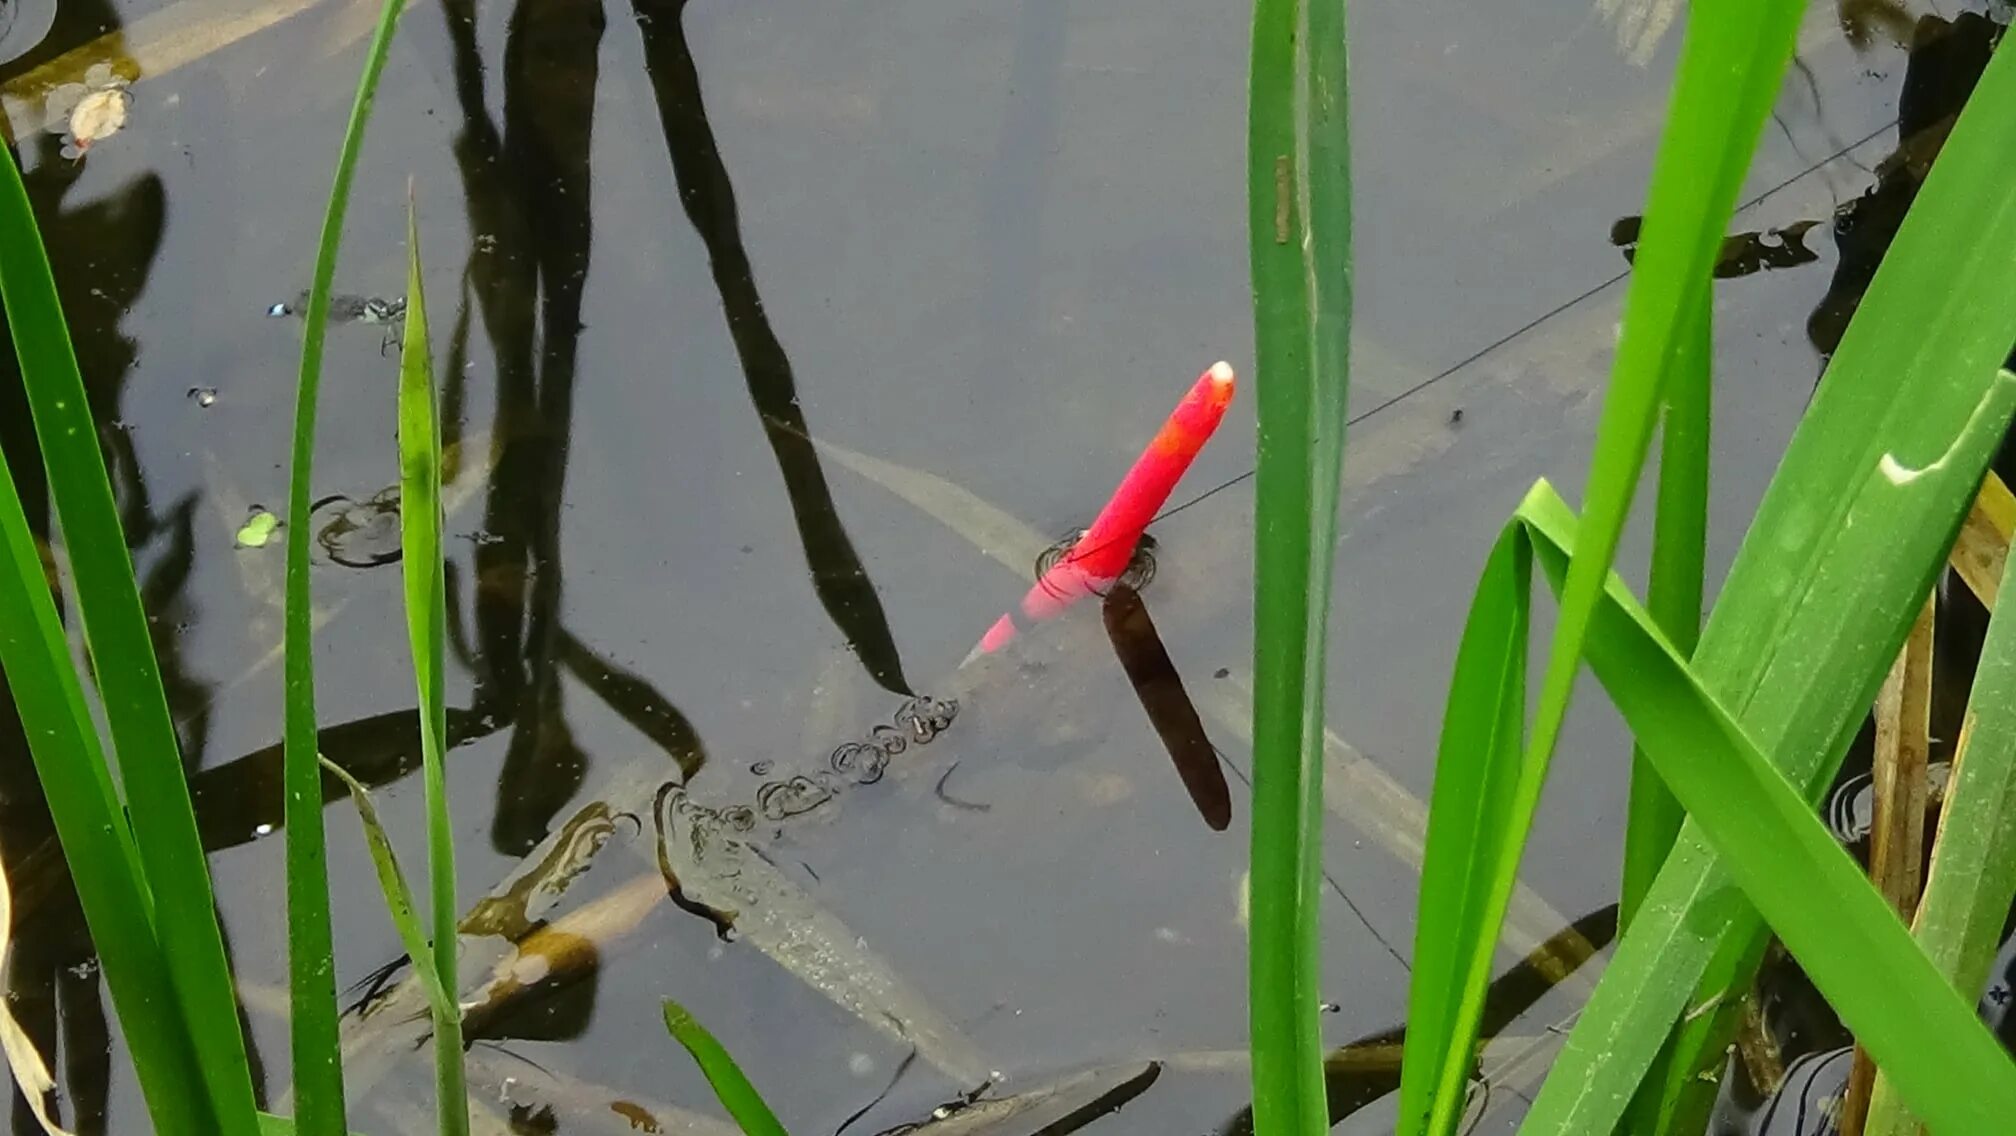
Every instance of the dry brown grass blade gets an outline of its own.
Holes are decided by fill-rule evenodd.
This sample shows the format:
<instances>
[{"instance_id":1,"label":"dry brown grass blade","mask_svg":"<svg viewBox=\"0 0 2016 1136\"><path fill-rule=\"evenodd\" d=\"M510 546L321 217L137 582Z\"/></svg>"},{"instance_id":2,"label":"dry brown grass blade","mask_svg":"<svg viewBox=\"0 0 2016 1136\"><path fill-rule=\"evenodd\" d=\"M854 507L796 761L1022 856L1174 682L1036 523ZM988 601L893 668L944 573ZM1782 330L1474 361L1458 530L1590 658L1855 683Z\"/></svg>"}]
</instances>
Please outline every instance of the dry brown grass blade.
<instances>
[{"instance_id":1,"label":"dry brown grass blade","mask_svg":"<svg viewBox=\"0 0 2016 1136\"><path fill-rule=\"evenodd\" d=\"M37 1121L49 1136L71 1136L56 1123L48 1109L57 1087L47 1064L13 1014L6 998L0 998L0 1045L20 1092ZM4 976L7 964L11 957L13 920L11 890L4 871L0 871L0 976Z\"/></svg>"},{"instance_id":2,"label":"dry brown grass blade","mask_svg":"<svg viewBox=\"0 0 2016 1136\"><path fill-rule=\"evenodd\" d=\"M2016 497L1998 475L1990 470L1966 517L1949 556L1950 565L1988 611L1993 611L2012 535L2016 530Z\"/></svg>"},{"instance_id":3,"label":"dry brown grass blade","mask_svg":"<svg viewBox=\"0 0 2016 1136\"><path fill-rule=\"evenodd\" d=\"M1923 886L1924 820L1928 793L1927 778L1935 597L1929 597L1877 697L1873 785L1875 807L1871 839L1870 870L1872 880L1908 925L1914 915ZM1876 1066L1859 1044L1855 1051L1841 1118L1843 1136L1860 1136L1876 1078Z\"/></svg>"}]
</instances>

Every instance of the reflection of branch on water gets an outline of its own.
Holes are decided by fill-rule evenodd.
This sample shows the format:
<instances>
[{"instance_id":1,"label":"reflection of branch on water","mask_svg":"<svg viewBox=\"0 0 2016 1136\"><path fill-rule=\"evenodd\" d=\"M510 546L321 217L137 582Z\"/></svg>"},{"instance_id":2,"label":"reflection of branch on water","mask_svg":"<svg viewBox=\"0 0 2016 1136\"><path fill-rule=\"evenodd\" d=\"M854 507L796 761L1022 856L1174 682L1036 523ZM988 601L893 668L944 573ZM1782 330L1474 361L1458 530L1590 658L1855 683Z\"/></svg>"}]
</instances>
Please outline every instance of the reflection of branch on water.
<instances>
[{"instance_id":1,"label":"reflection of branch on water","mask_svg":"<svg viewBox=\"0 0 2016 1136\"><path fill-rule=\"evenodd\" d=\"M671 756L679 768L682 779L690 779L705 762L705 753L697 732L689 720L643 677L602 657L563 629L560 634L561 661L586 687L627 722Z\"/></svg>"},{"instance_id":2,"label":"reflection of branch on water","mask_svg":"<svg viewBox=\"0 0 2016 1136\"><path fill-rule=\"evenodd\" d=\"M560 807L576 793L585 775L585 762L563 718L556 660L562 582L560 516L572 429L573 386L592 231L589 154L602 18L598 5L582 0L518 5L511 14L505 56L503 131L499 131L484 102L482 62L475 43L475 7L466 0L448 0L447 14L457 96L465 120L454 144L472 229L478 236L464 273L495 357L497 393L494 433L499 450L484 517L485 539L474 548L474 643L461 643L477 679L473 707L481 716L513 722L492 827L492 843L501 851L520 855L538 842ZM458 385L451 391L458 420L462 396Z\"/></svg>"},{"instance_id":3,"label":"reflection of branch on water","mask_svg":"<svg viewBox=\"0 0 2016 1136\"><path fill-rule=\"evenodd\" d=\"M685 0L632 0L661 123L684 211L705 245L751 398L782 475L819 600L872 677L885 688L898 694L912 694L878 596L842 524L808 432L789 359L766 314L739 230L734 190L706 114L697 69L681 20Z\"/></svg>"}]
</instances>

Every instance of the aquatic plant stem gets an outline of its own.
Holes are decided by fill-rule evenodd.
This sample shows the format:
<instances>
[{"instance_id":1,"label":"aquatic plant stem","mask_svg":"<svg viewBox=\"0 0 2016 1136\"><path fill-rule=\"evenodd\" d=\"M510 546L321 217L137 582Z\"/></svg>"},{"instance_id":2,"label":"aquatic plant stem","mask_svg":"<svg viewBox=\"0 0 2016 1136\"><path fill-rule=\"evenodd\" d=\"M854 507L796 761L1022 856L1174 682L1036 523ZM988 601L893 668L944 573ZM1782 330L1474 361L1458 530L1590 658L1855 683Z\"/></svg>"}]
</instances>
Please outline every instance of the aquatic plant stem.
<instances>
[{"instance_id":1,"label":"aquatic plant stem","mask_svg":"<svg viewBox=\"0 0 2016 1136\"><path fill-rule=\"evenodd\" d=\"M38 445L69 559L76 605L125 797L138 881L171 979L171 990L194 1050L219 1131L226 1136L252 1136L253 1095L225 950L215 916L215 901L162 673L101 445L101 432L77 362L47 256L20 174L8 157L4 191L0 191L0 283ZM20 634L26 625L0 628Z\"/></svg>"},{"instance_id":2,"label":"aquatic plant stem","mask_svg":"<svg viewBox=\"0 0 2016 1136\"><path fill-rule=\"evenodd\" d=\"M459 929L453 835L445 778L446 720L445 687L445 568L442 555L441 436L433 379L416 208L410 180L408 190L408 282L398 393L402 570L408 635L419 702L432 935L431 954L414 962L434 967L443 996L433 1000L437 1102L440 1136L464 1136L469 1128L461 1014L458 1004L457 948Z\"/></svg>"},{"instance_id":3,"label":"aquatic plant stem","mask_svg":"<svg viewBox=\"0 0 2016 1136\"><path fill-rule=\"evenodd\" d=\"M1318 1010L1325 646L1348 384L1351 225L1343 0L1310 0L1305 23L1299 0L1255 0L1251 47L1248 140L1248 234L1254 309L1258 458L1256 468L1253 778L1249 1000L1255 1132L1262 1136L1317 1136L1330 1128ZM1297 115L1298 31L1305 34L1303 114Z\"/></svg>"},{"instance_id":4,"label":"aquatic plant stem","mask_svg":"<svg viewBox=\"0 0 2016 1136\"><path fill-rule=\"evenodd\" d=\"M1663 632L1678 649L1689 655L1698 639L1702 613L1710 464L1711 412L1712 304L1705 295L1683 326L1669 378L1664 409L1648 607ZM1626 930L1684 823L1686 814L1640 748L1634 747L1620 892L1619 928Z\"/></svg>"},{"instance_id":5,"label":"aquatic plant stem","mask_svg":"<svg viewBox=\"0 0 2016 1136\"><path fill-rule=\"evenodd\" d=\"M336 1010L332 934L315 707L309 533L317 402L329 300L350 190L366 125L404 0L384 0L350 113L323 222L304 321L292 447L285 569L283 780L293 1067L297 1126L309 1136L337 1136L345 1131L343 1088Z\"/></svg>"}]
</instances>

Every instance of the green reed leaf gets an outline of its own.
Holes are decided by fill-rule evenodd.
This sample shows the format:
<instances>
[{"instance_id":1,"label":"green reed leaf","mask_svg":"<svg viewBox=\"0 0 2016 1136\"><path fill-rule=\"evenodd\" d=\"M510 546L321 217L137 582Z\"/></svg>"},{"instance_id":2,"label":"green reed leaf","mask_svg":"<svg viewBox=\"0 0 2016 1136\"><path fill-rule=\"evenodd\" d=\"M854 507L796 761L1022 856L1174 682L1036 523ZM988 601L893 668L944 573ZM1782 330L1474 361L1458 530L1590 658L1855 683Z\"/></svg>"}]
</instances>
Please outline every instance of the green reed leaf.
<instances>
[{"instance_id":1,"label":"green reed leaf","mask_svg":"<svg viewBox=\"0 0 2016 1136\"><path fill-rule=\"evenodd\" d=\"M1914 922L1914 937L1940 973L1958 991L1971 996L1985 986L2016 888L2016 613L2005 604L1991 617L1971 690L1926 885ZM1910 1136L1916 1125L1887 1070L1880 1070L1864 1125L1865 1136ZM2008 563L2004 569L2002 596L2012 595Z\"/></svg>"},{"instance_id":2,"label":"green reed leaf","mask_svg":"<svg viewBox=\"0 0 2016 1136\"><path fill-rule=\"evenodd\" d=\"M668 999L663 1002L663 1016L667 1029L695 1060L722 1105L747 1136L787 1136L784 1128L732 1057L713 1035L679 1004Z\"/></svg>"},{"instance_id":3,"label":"green reed leaf","mask_svg":"<svg viewBox=\"0 0 2016 1136\"><path fill-rule=\"evenodd\" d=\"M1790 55L1803 6L1793 0L1701 0L1692 13L1650 187L1640 243L1627 295L1621 338L1595 442L1585 505L1588 532L1567 578L1530 738L1500 851L1487 859L1493 871L1485 912L1487 936L1471 941L1448 1053L1465 1054L1474 1043L1497 930L1515 885L1517 853L1528 835L1548 764L1565 720L1590 620L1623 531L1671 366L1698 312L1705 311L1711 269L1746 169ZM1447 1136L1460 1119L1464 1066L1444 1061L1425 1132Z\"/></svg>"},{"instance_id":4,"label":"green reed leaf","mask_svg":"<svg viewBox=\"0 0 2016 1136\"><path fill-rule=\"evenodd\" d=\"M427 827L430 908L434 943L455 944L458 931L453 832L445 779L446 709L444 681L446 632L445 568L442 555L441 440L431 363L416 212L409 190L407 298L398 395L399 444L401 479L402 570L410 647L418 690ZM460 1012L452 998L435 1004L436 1087L442 1134L456 1136L469 1131ZM432 963L440 986L452 994L459 989L455 950L435 951Z\"/></svg>"},{"instance_id":5,"label":"green reed leaf","mask_svg":"<svg viewBox=\"0 0 2016 1136\"><path fill-rule=\"evenodd\" d=\"M1731 874L1843 1020L1936 1133L1990 1132L2016 1111L2016 1063L1910 936L1891 906L1819 820L1803 792L1767 759L1613 574L1593 616L1589 663L1672 791L1721 853ZM1535 552L1558 591L1567 573L1578 529L1576 517L1545 482L1539 483L1518 512L1520 522L1530 527ZM1663 1022L1648 1020L1643 1027L1663 1031Z\"/></svg>"},{"instance_id":6,"label":"green reed leaf","mask_svg":"<svg viewBox=\"0 0 2016 1136\"><path fill-rule=\"evenodd\" d=\"M332 935L315 708L312 605L309 552L313 457L320 376L330 294L351 186L366 124L404 0L383 0L351 109L322 226L304 321L292 446L285 571L283 776L292 1038L297 1123L312 1136L339 1136L344 1130L344 1101L335 994Z\"/></svg>"},{"instance_id":7,"label":"green reed leaf","mask_svg":"<svg viewBox=\"0 0 2016 1136\"><path fill-rule=\"evenodd\" d=\"M151 927L129 950L125 997L114 996L120 1011L160 1024L179 1016L180 1045L192 1046L193 1070L165 1034L149 1036L144 1060L154 1063L149 1105L182 1116L174 1098L197 1092L220 1133L247 1136L253 1131L253 1098L244 1045L205 861L154 646L90 407L45 251L19 172L10 157L0 179L0 287L76 590L76 601L124 789L136 806L112 828L105 814L119 811L95 728L85 708L58 629L39 623L48 594L18 497L8 485L14 566L15 618L6 622L24 672L55 666L61 675L25 674L14 681L57 695L43 706L17 684L14 697L24 717L46 718L43 732L29 735L67 854L96 861L85 910L98 909L93 938L101 950L135 931L128 919L136 914ZM161 1080L193 1073L195 1079L171 1092Z\"/></svg>"},{"instance_id":8,"label":"green reed leaf","mask_svg":"<svg viewBox=\"0 0 2016 1136\"><path fill-rule=\"evenodd\" d=\"M1328 603L1346 415L1350 308L1350 188L1344 0L1309 0L1306 19L1297 0L1254 0L1248 135L1249 243L1254 304L1258 441L1255 593L1254 806L1251 859L1250 994L1256 1131L1263 1136L1313 1136L1329 1127L1318 1011L1322 805L1323 683ZM1303 80L1298 118L1297 75Z\"/></svg>"},{"instance_id":9,"label":"green reed leaf","mask_svg":"<svg viewBox=\"0 0 2016 1136\"><path fill-rule=\"evenodd\" d=\"M2002 167L2016 143L2016 62L1997 52L1959 119L1855 316L1741 546L1694 656L1700 678L1795 785L1815 796L1831 777L1931 585L1983 470L2008 426L2016 380L1996 377L2016 332L2016 308L1983 300L2016 290L2016 197ZM1693 1116L1713 1089L1696 1075L1720 1063L1734 1021L1731 1011L1760 958L1763 927L1702 835L1685 827L1533 1107L1530 1122L1540 1131L1608 1131L1656 1058L1663 1038L1647 1036L1639 1022L1687 1020L1662 1097L1690 1100Z\"/></svg>"}]
</instances>

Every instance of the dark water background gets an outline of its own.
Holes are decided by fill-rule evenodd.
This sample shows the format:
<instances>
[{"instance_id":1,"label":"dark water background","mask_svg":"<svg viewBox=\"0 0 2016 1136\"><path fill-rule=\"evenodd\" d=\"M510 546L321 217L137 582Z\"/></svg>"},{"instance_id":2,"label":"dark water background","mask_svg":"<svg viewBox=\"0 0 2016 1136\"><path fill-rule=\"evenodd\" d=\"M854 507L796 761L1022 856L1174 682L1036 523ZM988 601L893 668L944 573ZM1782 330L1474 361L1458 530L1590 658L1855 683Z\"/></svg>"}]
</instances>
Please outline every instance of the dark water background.
<instances>
[{"instance_id":1,"label":"dark water background","mask_svg":"<svg viewBox=\"0 0 2016 1136\"><path fill-rule=\"evenodd\" d=\"M1085 522L1192 376L1221 356L1251 376L1243 192L1245 10L1202 3L931 2L418 0L400 27L365 147L337 289L393 297L404 287L405 186L413 178L450 440L463 443L447 543L462 658L452 666L450 779L464 903L473 903L622 768L705 757L694 794L741 792L758 762L805 763L937 685L1028 576L809 443L808 435L958 484L1049 538ZM250 987L284 986L278 797L280 547L233 547L249 509L282 506L299 323L265 314L303 287L373 5L357 0L69 0L39 42L26 6L0 38L5 101L71 316L164 651L236 966ZM1441 698L1470 589L1493 534L1536 476L1577 493L1623 295L1612 222L1639 210L1679 31L1640 67L1582 0L1378 2L1352 9L1357 247L1353 412L1329 679L1334 729L1418 798L1428 795ZM1081 634L1032 697L930 751L965 810L915 789L860 794L835 821L780 841L810 893L962 1029L1011 1089L1071 1067L1243 1047L1245 789L1223 834L1201 823L1104 644ZM833 1131L896 1080L855 1132L889 1128L969 1089L872 1027L705 920L661 903L581 978L500 1016L483 1051L602 1085L601 1103L543 1114L563 1132L609 1130L611 1099L713 1105L658 1021L658 999L676 996L716 1029L795 1131ZM375 326L340 324L329 338L315 493L356 524L314 573L324 749L378 783L379 806L417 867L421 818L398 573L368 501L395 481L392 358ZM86 1129L146 1130L58 872L21 739L0 721L0 839L31 914L9 981L18 1009L67 1068ZM1717 450L1710 572L1724 568L1818 372L1804 324L1832 273L1833 242L1816 230L1813 263L1727 281L1717 290ZM1893 145L1902 50L1852 47L1820 4L1751 176L1739 229L1828 219ZM1161 571L1145 598L1191 691L1232 699L1250 670L1250 483L1240 481L1156 526ZM1400 1024L1415 878L1373 838L1333 821L1326 1033L1340 1043ZM1570 724L1526 866L1529 884L1570 919L1613 901L1628 748L1593 687ZM63 52L137 68L128 127L70 162L34 108ZM346 804L330 817L340 980L347 986L400 956ZM1175 1066L1097 1131L1209 1131L1239 1110L1241 1074ZM1252 463L1250 384L1176 499L1237 479ZM35 510L32 441L14 380L0 382L0 441ZM247 1001L270 1092L285 1090L285 1022ZM373 1099L424 1101L425 1062L408 1059ZM1563 990L1508 1032L1534 1036L1575 1008ZM1206 716L1230 767L1251 768L1243 741ZM1494 1096L1497 1131L1519 1114L1516 1087ZM606 889L645 863L593 869ZM1377 1131L1376 1107L1339 1130Z\"/></svg>"}]
</instances>

